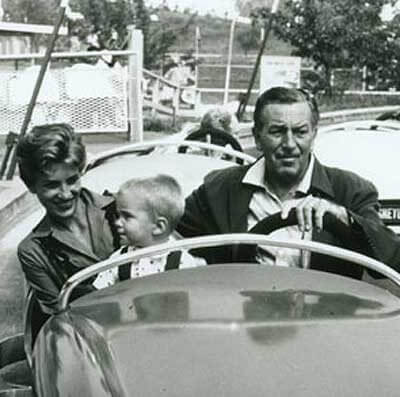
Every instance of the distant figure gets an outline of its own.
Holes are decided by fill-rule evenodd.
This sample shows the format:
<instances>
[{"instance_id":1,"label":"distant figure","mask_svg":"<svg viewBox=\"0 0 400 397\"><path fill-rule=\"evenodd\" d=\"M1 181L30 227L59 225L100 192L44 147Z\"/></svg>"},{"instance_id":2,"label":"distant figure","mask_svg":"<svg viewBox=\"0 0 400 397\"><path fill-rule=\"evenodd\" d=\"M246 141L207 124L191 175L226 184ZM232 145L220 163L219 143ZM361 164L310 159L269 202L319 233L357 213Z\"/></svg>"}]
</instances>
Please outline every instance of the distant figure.
<instances>
[{"instance_id":1,"label":"distant figure","mask_svg":"<svg viewBox=\"0 0 400 397\"><path fill-rule=\"evenodd\" d=\"M237 125L236 119L232 115L230 112L222 108L216 107L206 112L203 116L201 120L200 127L203 130L211 130L209 129L217 130L221 130L228 133L234 133L236 129Z\"/></svg>"},{"instance_id":2,"label":"distant figure","mask_svg":"<svg viewBox=\"0 0 400 397\"><path fill-rule=\"evenodd\" d=\"M238 129L235 123L235 117L232 116L230 112L222 108L216 107L206 112L203 116L200 123L200 128L191 131L189 130L185 140L190 140L195 141L206 142L221 146L228 146L237 151L243 151L243 150L238 140L231 134ZM186 152L187 148L181 147L178 151L182 153Z\"/></svg>"}]
</instances>

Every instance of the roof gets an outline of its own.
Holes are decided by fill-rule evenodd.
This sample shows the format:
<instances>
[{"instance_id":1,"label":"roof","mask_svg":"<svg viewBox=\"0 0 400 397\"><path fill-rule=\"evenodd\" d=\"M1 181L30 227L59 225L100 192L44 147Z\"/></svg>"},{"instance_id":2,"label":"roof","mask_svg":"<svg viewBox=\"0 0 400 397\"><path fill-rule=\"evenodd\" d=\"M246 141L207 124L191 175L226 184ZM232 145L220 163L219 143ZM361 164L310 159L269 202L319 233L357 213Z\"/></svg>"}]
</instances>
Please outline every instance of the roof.
<instances>
[{"instance_id":1,"label":"roof","mask_svg":"<svg viewBox=\"0 0 400 397\"><path fill-rule=\"evenodd\" d=\"M52 34L54 27L51 25L28 24L24 23L1 22L0 23L0 35L2 31L3 32L25 33L28 34ZM67 35L67 27L60 27L58 35Z\"/></svg>"}]
</instances>

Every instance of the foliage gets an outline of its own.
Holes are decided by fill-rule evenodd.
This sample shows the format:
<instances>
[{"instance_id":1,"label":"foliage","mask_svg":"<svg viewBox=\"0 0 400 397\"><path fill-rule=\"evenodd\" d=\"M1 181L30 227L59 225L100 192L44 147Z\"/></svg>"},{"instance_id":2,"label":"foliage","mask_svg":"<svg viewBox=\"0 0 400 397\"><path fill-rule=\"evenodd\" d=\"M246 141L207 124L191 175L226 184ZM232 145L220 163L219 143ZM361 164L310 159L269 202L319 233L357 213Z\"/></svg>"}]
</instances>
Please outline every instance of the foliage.
<instances>
[{"instance_id":1,"label":"foliage","mask_svg":"<svg viewBox=\"0 0 400 397\"><path fill-rule=\"evenodd\" d=\"M147 34L146 49L144 56L144 63L146 68L153 69L164 69L164 65L167 52L170 52L173 46L177 41L180 36L187 35L190 28L195 26L194 22L197 16L196 14L169 12L171 11L165 10L157 10L157 15L159 19L159 22L152 23L148 28Z\"/></svg>"},{"instance_id":2,"label":"foliage","mask_svg":"<svg viewBox=\"0 0 400 397\"><path fill-rule=\"evenodd\" d=\"M250 16L255 9L263 7L267 9L270 9L272 5L273 1L274 0L236 0L235 5L238 11L241 16L246 16L246 17Z\"/></svg>"},{"instance_id":3,"label":"foliage","mask_svg":"<svg viewBox=\"0 0 400 397\"><path fill-rule=\"evenodd\" d=\"M3 0L2 4L4 11L3 21L22 23L41 24L54 25L57 18L59 6L59 0ZM39 49L39 45L47 43L48 37L44 35L35 35L32 39L32 44L34 48Z\"/></svg>"},{"instance_id":4,"label":"foliage","mask_svg":"<svg viewBox=\"0 0 400 397\"><path fill-rule=\"evenodd\" d=\"M183 119L181 120L177 120L176 125L173 125L172 119L168 117L157 116L145 115L143 119L143 127L144 131L160 132L169 133L174 133L179 131L183 123Z\"/></svg>"},{"instance_id":5,"label":"foliage","mask_svg":"<svg viewBox=\"0 0 400 397\"><path fill-rule=\"evenodd\" d=\"M237 39L239 43L245 54L246 55L247 55L249 51L253 49L255 50L259 48L260 42L260 31L255 24L252 24L251 28L240 32L241 33L237 34Z\"/></svg>"},{"instance_id":6,"label":"foliage","mask_svg":"<svg viewBox=\"0 0 400 397\"><path fill-rule=\"evenodd\" d=\"M59 0L3 0L4 15L3 19L7 21L19 23L46 24L53 24L58 10Z\"/></svg>"},{"instance_id":7,"label":"foliage","mask_svg":"<svg viewBox=\"0 0 400 397\"><path fill-rule=\"evenodd\" d=\"M102 49L120 49L125 47L127 43L127 26L133 23L135 15L135 7L127 0L116 0L112 2L105 0L70 0L70 6L73 11L79 12L84 16L84 20L79 20L72 23L71 29L78 35L81 40L85 40L88 36L93 35L96 37L98 47Z\"/></svg>"},{"instance_id":8,"label":"foliage","mask_svg":"<svg viewBox=\"0 0 400 397\"><path fill-rule=\"evenodd\" d=\"M138 29L142 30L144 38L144 64L146 68L155 68L160 66L164 57L176 40L178 35L183 33L192 20L192 17L187 18L182 26L172 26L161 18L161 23L151 22L149 11L146 7L143 0L115 0L112 2L105 0L70 0L71 8L83 14L85 19L76 23L74 28L82 40L90 34L96 34L99 48L116 49L121 49L126 48L127 42L127 26L133 24Z\"/></svg>"},{"instance_id":9,"label":"foliage","mask_svg":"<svg viewBox=\"0 0 400 397\"><path fill-rule=\"evenodd\" d=\"M354 67L359 68L366 66L371 70L376 70L383 65L387 65L392 61L395 50L390 39L393 31L384 24L380 18L381 9L386 0L376 0L370 3L363 0L354 0L350 2L346 0L287 0L283 5L278 13L276 22L274 26L274 30L278 37L288 42L295 48L292 54L314 60L316 68L321 67L325 76L326 84L329 90L329 81L332 68ZM269 10L264 8L257 11L253 16L259 18L260 14L267 18Z\"/></svg>"}]
</instances>

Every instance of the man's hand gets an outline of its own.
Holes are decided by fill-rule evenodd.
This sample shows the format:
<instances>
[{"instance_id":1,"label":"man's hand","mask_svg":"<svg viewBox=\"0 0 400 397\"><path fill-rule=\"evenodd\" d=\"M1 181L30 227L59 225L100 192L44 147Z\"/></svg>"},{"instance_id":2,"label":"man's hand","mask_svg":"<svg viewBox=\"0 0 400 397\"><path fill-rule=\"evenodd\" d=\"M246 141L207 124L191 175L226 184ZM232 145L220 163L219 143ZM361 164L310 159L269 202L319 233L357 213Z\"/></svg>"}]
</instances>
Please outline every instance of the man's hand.
<instances>
[{"instance_id":1,"label":"man's hand","mask_svg":"<svg viewBox=\"0 0 400 397\"><path fill-rule=\"evenodd\" d=\"M319 231L323 229L323 218L326 213L330 213L339 220L343 222L347 225L349 225L349 220L347 212L345 208L330 201L310 195L299 201L297 200L289 200L283 204L282 213L282 219L286 219L291 209L296 207L296 213L299 227L302 232L311 230L313 226Z\"/></svg>"}]
</instances>

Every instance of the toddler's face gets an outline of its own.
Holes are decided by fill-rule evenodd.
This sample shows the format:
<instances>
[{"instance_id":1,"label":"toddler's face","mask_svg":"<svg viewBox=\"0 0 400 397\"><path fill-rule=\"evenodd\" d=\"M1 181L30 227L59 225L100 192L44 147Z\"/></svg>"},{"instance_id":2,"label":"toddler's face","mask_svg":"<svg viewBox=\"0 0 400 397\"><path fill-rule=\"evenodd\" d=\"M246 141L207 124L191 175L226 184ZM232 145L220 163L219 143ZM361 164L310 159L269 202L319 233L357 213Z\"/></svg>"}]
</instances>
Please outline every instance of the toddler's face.
<instances>
[{"instance_id":1,"label":"toddler's face","mask_svg":"<svg viewBox=\"0 0 400 397\"><path fill-rule=\"evenodd\" d=\"M146 204L143 199L135 195L131 195L124 193L118 193L116 200L116 204L119 217L116 222L117 230L120 236L122 244L127 244L139 248L146 247L154 244L153 231L155 227L155 222L148 210Z\"/></svg>"}]
</instances>

